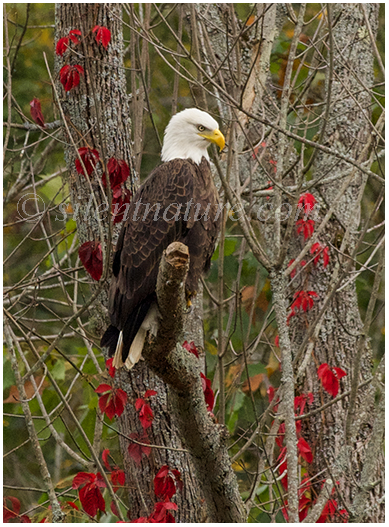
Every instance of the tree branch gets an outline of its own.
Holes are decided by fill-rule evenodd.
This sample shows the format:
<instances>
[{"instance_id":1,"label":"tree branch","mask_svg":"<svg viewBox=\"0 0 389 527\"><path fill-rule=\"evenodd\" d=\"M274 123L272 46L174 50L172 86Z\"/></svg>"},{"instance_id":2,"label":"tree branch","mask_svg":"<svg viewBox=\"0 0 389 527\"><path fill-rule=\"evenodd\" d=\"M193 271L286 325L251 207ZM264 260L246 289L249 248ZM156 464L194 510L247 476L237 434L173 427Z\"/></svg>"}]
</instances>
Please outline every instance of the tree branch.
<instances>
[{"instance_id":1,"label":"tree branch","mask_svg":"<svg viewBox=\"0 0 389 527\"><path fill-rule=\"evenodd\" d=\"M237 483L227 451L227 433L224 427L216 425L212 420L205 404L200 373L200 366L196 358L177 344L181 335L183 325L184 285L189 266L189 255L187 247L176 241L168 247L162 258L159 270L157 285L158 304L161 316L158 332L156 336L150 334L142 353L151 369L170 387L182 437L191 455L198 479L201 483L207 509L209 522L232 522L237 523L245 521L245 514Z\"/></svg>"}]
</instances>

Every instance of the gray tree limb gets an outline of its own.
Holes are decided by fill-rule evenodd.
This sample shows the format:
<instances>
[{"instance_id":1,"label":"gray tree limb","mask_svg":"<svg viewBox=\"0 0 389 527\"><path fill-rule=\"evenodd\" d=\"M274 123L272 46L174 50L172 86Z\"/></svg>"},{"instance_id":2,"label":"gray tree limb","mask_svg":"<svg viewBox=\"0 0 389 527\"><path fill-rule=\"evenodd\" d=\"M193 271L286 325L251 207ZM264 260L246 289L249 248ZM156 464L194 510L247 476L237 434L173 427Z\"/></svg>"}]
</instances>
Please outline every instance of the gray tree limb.
<instances>
[{"instance_id":1,"label":"gray tree limb","mask_svg":"<svg viewBox=\"0 0 389 527\"><path fill-rule=\"evenodd\" d=\"M187 247L176 241L168 247L164 254L160 265L157 286L157 297L161 317L157 336L149 335L143 354L149 366L171 389L174 409L177 413L182 439L190 453L205 499L209 522L230 522L237 523L245 521L245 514L236 479L228 454L226 441L228 436L226 429L214 423L206 407L202 386L199 361L180 346L176 344L181 334L183 326L184 284L189 265L189 255Z\"/></svg>"}]
</instances>

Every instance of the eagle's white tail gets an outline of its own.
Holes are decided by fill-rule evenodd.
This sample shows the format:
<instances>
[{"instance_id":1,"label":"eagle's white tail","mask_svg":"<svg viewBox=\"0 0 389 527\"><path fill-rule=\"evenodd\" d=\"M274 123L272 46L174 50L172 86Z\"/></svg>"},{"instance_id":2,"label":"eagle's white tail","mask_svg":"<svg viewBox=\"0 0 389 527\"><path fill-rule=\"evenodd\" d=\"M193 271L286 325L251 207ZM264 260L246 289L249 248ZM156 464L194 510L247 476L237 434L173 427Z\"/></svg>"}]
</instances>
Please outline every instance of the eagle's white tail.
<instances>
[{"instance_id":1,"label":"eagle's white tail","mask_svg":"<svg viewBox=\"0 0 389 527\"><path fill-rule=\"evenodd\" d=\"M155 303L150 308L132 343L127 357L124 363L122 359L123 337L123 333L121 330L120 332L115 353L112 364L115 368L119 368L124 365L128 371L140 360L146 336L149 330L152 334L156 335L158 324L159 311Z\"/></svg>"}]
</instances>

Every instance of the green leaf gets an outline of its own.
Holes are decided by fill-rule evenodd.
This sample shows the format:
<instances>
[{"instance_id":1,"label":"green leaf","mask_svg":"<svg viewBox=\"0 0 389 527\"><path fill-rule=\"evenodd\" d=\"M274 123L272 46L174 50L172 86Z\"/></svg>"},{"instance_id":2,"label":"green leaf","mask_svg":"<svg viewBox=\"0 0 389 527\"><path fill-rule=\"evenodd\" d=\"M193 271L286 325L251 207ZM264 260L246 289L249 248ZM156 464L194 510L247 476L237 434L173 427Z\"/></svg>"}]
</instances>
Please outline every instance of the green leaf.
<instances>
[{"instance_id":1,"label":"green leaf","mask_svg":"<svg viewBox=\"0 0 389 527\"><path fill-rule=\"evenodd\" d=\"M250 377L252 377L261 373L267 374L266 366L260 363L256 363L258 364L249 364L247 368L249 376ZM247 379L246 370L244 370L244 372L242 376L242 380L246 380Z\"/></svg>"},{"instance_id":2,"label":"green leaf","mask_svg":"<svg viewBox=\"0 0 389 527\"><path fill-rule=\"evenodd\" d=\"M6 389L10 387L15 384L15 380L14 373L13 373L10 361L5 357L3 355L3 389Z\"/></svg>"},{"instance_id":3,"label":"green leaf","mask_svg":"<svg viewBox=\"0 0 389 527\"><path fill-rule=\"evenodd\" d=\"M55 380L61 381L65 380L65 372L66 374L65 362L62 360L57 360L54 366L51 371L52 374Z\"/></svg>"}]
</instances>

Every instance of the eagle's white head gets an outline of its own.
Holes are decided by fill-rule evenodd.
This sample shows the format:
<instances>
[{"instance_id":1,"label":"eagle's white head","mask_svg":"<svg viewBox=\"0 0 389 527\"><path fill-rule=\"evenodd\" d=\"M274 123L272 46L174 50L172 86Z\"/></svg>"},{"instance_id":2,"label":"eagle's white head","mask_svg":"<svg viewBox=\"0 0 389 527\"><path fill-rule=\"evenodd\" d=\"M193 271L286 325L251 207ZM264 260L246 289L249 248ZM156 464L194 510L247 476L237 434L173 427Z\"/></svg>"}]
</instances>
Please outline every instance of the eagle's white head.
<instances>
[{"instance_id":1,"label":"eagle's white head","mask_svg":"<svg viewBox=\"0 0 389 527\"><path fill-rule=\"evenodd\" d=\"M199 165L203 156L209 161L207 149L210 143L215 143L222 150L225 145L224 135L220 132L217 121L207 113L195 108L190 108L182 111L173 116L170 121L165 130L164 138L161 155L163 163L177 158L184 159L190 159Z\"/></svg>"}]
</instances>

